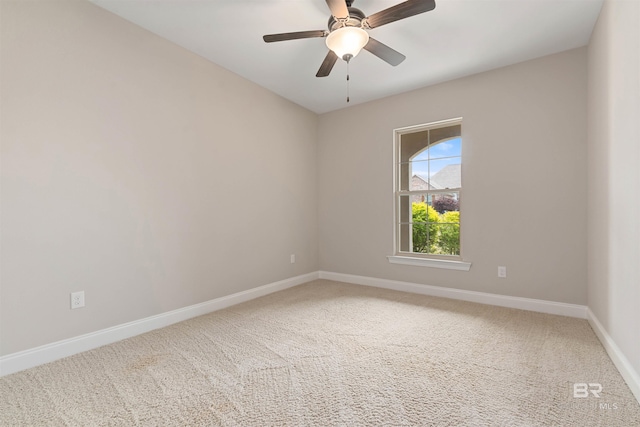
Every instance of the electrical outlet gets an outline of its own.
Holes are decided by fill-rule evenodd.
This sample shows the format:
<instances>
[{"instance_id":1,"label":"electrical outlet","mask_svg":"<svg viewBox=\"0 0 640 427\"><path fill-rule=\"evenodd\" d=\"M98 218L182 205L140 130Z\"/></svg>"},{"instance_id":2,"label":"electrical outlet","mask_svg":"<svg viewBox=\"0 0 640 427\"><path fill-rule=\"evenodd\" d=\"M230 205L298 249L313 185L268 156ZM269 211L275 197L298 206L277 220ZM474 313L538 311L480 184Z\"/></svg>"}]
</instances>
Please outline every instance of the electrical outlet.
<instances>
[{"instance_id":1,"label":"electrical outlet","mask_svg":"<svg viewBox=\"0 0 640 427\"><path fill-rule=\"evenodd\" d=\"M295 258L295 254L291 254L290 256L290 260L291 264L294 264L296 262Z\"/></svg>"},{"instance_id":2,"label":"electrical outlet","mask_svg":"<svg viewBox=\"0 0 640 427\"><path fill-rule=\"evenodd\" d=\"M506 278L507 276L507 270L506 266L499 266L498 269L498 277L501 278Z\"/></svg>"},{"instance_id":3,"label":"electrical outlet","mask_svg":"<svg viewBox=\"0 0 640 427\"><path fill-rule=\"evenodd\" d=\"M85 298L84 291L78 291L80 292L75 292L71 293L71 309L75 309L80 308L85 306Z\"/></svg>"}]
</instances>

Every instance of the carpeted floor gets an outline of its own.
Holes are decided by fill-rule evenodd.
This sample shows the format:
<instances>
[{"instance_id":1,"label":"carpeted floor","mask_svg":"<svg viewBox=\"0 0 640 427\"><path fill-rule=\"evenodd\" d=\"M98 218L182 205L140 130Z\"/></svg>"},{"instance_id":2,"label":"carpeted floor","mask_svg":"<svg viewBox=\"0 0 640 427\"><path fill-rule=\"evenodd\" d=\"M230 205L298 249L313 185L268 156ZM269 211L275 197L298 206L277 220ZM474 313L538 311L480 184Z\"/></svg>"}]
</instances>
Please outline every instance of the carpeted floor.
<instances>
[{"instance_id":1,"label":"carpeted floor","mask_svg":"<svg viewBox=\"0 0 640 427\"><path fill-rule=\"evenodd\" d=\"M640 407L585 320L530 312L326 281L316 281L0 379L0 426L47 425L98 426L466 426L640 426ZM601 384L600 397L574 397L574 383ZM584 394L585 386L578 386L577 396Z\"/></svg>"}]
</instances>

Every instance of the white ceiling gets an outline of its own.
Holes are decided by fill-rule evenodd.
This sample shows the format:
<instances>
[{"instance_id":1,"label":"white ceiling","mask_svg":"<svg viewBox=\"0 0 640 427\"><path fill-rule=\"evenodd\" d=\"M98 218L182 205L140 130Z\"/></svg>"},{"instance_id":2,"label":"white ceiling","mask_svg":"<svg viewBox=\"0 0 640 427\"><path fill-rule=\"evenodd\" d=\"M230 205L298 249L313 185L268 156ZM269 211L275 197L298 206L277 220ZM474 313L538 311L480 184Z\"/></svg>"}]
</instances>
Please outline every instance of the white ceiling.
<instances>
[{"instance_id":1,"label":"white ceiling","mask_svg":"<svg viewBox=\"0 0 640 427\"><path fill-rule=\"evenodd\" d=\"M407 56L406 60L395 68L363 50L350 64L350 104L346 103L346 62L339 60L330 76L318 79L315 75L327 52L324 38L294 40L267 44L261 39L264 34L326 29L330 12L324 0L89 0L94 3L235 73L317 113L322 113L542 56L586 45L604 0L436 0L435 10L370 30L370 35ZM353 6L362 10L367 16L396 4L401 0L355 0Z\"/></svg>"}]
</instances>

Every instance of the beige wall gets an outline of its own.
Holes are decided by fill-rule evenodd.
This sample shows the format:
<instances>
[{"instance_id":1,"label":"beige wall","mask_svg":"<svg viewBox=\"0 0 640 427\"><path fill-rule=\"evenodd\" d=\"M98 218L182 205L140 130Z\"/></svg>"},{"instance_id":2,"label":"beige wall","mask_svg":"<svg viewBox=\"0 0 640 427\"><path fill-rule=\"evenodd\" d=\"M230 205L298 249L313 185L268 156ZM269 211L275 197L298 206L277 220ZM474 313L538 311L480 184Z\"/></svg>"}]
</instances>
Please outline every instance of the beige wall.
<instances>
[{"instance_id":1,"label":"beige wall","mask_svg":"<svg viewBox=\"0 0 640 427\"><path fill-rule=\"evenodd\" d=\"M606 0L590 42L588 67L589 73L589 160L588 165L589 177L588 306L632 365L636 375L640 374L640 132L640 4L636 1Z\"/></svg>"},{"instance_id":2,"label":"beige wall","mask_svg":"<svg viewBox=\"0 0 640 427\"><path fill-rule=\"evenodd\" d=\"M1 355L7 354L160 313L317 270L316 139L318 116L85 1L15 1L2 0L1 115L2 173ZM86 308L69 310L69 292L85 290ZM296 253L296 264L290 264L291 253Z\"/></svg>"},{"instance_id":3,"label":"beige wall","mask_svg":"<svg viewBox=\"0 0 640 427\"><path fill-rule=\"evenodd\" d=\"M577 304L586 304L586 199L587 195L586 150L587 50L581 48L322 115L318 127L319 213L319 240L320 268L327 271ZM390 264L386 257L393 254L392 130L396 128L463 116L463 168L462 231L464 259L473 263L469 272ZM508 266L508 279L497 279L498 265Z\"/></svg>"}]
</instances>

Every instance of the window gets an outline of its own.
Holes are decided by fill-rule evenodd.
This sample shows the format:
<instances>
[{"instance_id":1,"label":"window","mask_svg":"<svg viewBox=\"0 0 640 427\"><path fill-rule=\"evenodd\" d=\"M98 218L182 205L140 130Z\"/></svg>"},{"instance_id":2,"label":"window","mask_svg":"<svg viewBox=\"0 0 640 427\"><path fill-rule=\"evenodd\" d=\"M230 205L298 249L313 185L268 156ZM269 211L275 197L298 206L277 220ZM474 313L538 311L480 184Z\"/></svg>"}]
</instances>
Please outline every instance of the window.
<instances>
[{"instance_id":1,"label":"window","mask_svg":"<svg viewBox=\"0 0 640 427\"><path fill-rule=\"evenodd\" d=\"M395 256L388 258L392 262L407 261L403 263L469 270L470 264L462 262L460 233L461 215L460 209L462 188L461 170L462 150L462 119L455 119L395 130L395 157L394 161L395 213L394 235L395 241ZM422 260L431 260L436 262L422 262Z\"/></svg>"}]
</instances>

